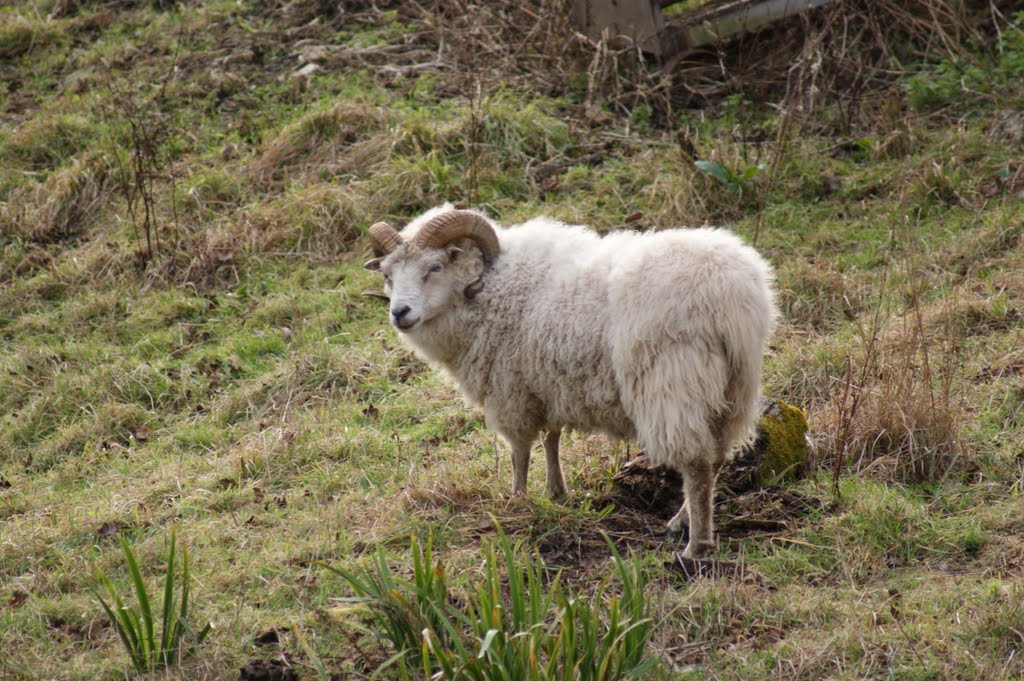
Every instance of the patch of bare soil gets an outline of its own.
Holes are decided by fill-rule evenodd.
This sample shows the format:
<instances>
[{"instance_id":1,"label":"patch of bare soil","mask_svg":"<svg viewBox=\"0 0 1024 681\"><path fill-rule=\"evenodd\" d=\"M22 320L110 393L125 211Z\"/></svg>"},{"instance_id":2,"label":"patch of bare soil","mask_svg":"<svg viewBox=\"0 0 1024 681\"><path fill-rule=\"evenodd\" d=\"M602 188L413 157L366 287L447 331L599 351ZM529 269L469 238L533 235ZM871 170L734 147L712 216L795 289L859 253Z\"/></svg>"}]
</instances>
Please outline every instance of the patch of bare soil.
<instances>
[{"instance_id":1,"label":"patch of bare soil","mask_svg":"<svg viewBox=\"0 0 1024 681\"><path fill-rule=\"evenodd\" d=\"M615 476L613 490L594 502L597 508L615 507L597 523L578 526L536 528L528 526L516 528L518 517L500 519L510 535L520 531L534 535L537 549L547 565L565 570L568 578L584 574L610 556L609 540L621 555L632 551L670 549L684 544L665 535L665 522L678 511L683 501L682 480L677 472L663 467L649 467L634 459ZM790 489L774 488L756 488L734 495L727 486L722 486L717 494L715 515L718 537L728 540L785 532L810 514L821 510L821 501ZM668 567L678 571L687 579L738 574L736 565L723 560L689 561L677 556Z\"/></svg>"},{"instance_id":2,"label":"patch of bare soil","mask_svg":"<svg viewBox=\"0 0 1024 681\"><path fill-rule=\"evenodd\" d=\"M510 536L530 536L545 564L562 570L565 579L580 579L607 560L611 553L609 541L621 556L636 552L682 549L684 543L665 535L665 522L680 509L683 499L681 478L677 472L661 467L649 467L641 463L628 463L616 476L614 489L594 501L594 507L607 510L607 514L595 522L571 523L561 526L537 522L536 514L529 509L503 514L497 520ZM740 494L732 494L728 487L721 487L716 498L715 518L719 538L726 541L786 532L808 515L821 509L821 501L790 489L774 488L755 488ZM729 561L717 560L688 561L677 556L667 566L686 578L736 576L743 579L742 570ZM494 530L493 520L485 520L475 531L486 534Z\"/></svg>"},{"instance_id":3,"label":"patch of bare soil","mask_svg":"<svg viewBox=\"0 0 1024 681\"><path fill-rule=\"evenodd\" d=\"M238 681L298 681L300 675L286 660L279 658L273 659L253 659L249 661L241 668Z\"/></svg>"},{"instance_id":4,"label":"patch of bare soil","mask_svg":"<svg viewBox=\"0 0 1024 681\"><path fill-rule=\"evenodd\" d=\"M739 531L784 529L785 523L819 509L821 505L819 501L796 492L775 487L761 487L755 484L750 473L756 463L755 459L738 458L725 467L720 475L716 497L716 516L724 513L726 517L718 521L720 533L728 533L729 525ZM611 503L622 509L627 509L668 521L677 511L683 503L682 478L678 472L663 466L650 466L645 456L641 455L625 464L614 478L615 488L602 499L604 505Z\"/></svg>"}]
</instances>

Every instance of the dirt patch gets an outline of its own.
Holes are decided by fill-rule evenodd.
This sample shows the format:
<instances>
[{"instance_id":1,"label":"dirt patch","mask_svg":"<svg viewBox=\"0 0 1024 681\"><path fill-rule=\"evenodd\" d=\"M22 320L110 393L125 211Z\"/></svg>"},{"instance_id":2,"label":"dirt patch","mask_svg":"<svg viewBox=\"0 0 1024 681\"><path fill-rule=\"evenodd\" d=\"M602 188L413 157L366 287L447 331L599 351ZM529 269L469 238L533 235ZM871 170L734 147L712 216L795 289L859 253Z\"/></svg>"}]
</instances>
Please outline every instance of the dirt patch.
<instances>
[{"instance_id":1,"label":"dirt patch","mask_svg":"<svg viewBox=\"0 0 1024 681\"><path fill-rule=\"evenodd\" d=\"M299 675L287 660L279 659L253 659L249 661L241 668L238 681L298 681Z\"/></svg>"},{"instance_id":2,"label":"dirt patch","mask_svg":"<svg viewBox=\"0 0 1024 681\"><path fill-rule=\"evenodd\" d=\"M686 558L680 553L675 553L673 560L665 562L666 569L681 576L685 581L691 581L700 578L706 578L713 579L726 577L731 578L743 574L742 567L739 563L722 560L694 560Z\"/></svg>"},{"instance_id":3,"label":"dirt patch","mask_svg":"<svg viewBox=\"0 0 1024 681\"><path fill-rule=\"evenodd\" d=\"M684 499L682 488L683 482L682 477L676 470L663 466L651 466L642 452L639 456L625 463L619 472L615 475L613 491L604 499L606 505L610 502L617 507L631 510L666 520L672 517L680 508Z\"/></svg>"},{"instance_id":4,"label":"dirt patch","mask_svg":"<svg viewBox=\"0 0 1024 681\"><path fill-rule=\"evenodd\" d=\"M632 552L656 550L673 542L664 534L664 524L657 517L627 509L618 509L596 523L574 527L558 527L535 533L536 548L547 566L562 568L572 573L584 572L606 560L611 554L608 544L609 540L620 555L625 556Z\"/></svg>"},{"instance_id":5,"label":"dirt patch","mask_svg":"<svg viewBox=\"0 0 1024 681\"><path fill-rule=\"evenodd\" d=\"M529 509L496 518L509 536L529 536L546 565L563 571L563 577L568 580L581 579L605 562L611 555L609 541L619 554L681 550L685 542L665 535L665 521L677 512L682 503L681 478L674 471L636 465L624 467L616 478L613 490L593 502L594 507L606 511L595 521L556 526L542 521ZM759 488L735 496L719 491L715 504L716 534L725 546L733 540L788 532L805 517L822 509L822 501L793 490L778 488ZM677 551L669 567L689 580L704 577L744 577L734 564L723 560L689 561L679 558ZM479 534L494 532L493 522L489 519L473 529Z\"/></svg>"}]
</instances>

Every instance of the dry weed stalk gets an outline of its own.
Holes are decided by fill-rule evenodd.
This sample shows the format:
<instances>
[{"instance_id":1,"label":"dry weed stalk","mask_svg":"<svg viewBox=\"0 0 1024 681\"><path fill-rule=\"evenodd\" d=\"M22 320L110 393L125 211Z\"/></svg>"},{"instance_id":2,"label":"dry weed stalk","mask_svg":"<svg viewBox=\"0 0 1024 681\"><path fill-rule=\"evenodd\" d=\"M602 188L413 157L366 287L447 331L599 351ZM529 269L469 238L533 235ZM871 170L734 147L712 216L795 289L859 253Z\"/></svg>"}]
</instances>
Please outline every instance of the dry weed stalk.
<instances>
[{"instance_id":1,"label":"dry weed stalk","mask_svg":"<svg viewBox=\"0 0 1024 681\"><path fill-rule=\"evenodd\" d=\"M468 131L466 139L466 149L468 168L468 199L470 205L476 205L477 201L479 180L478 176L479 156L479 142L481 123L482 85L478 78L474 83L469 105Z\"/></svg>"},{"instance_id":2,"label":"dry weed stalk","mask_svg":"<svg viewBox=\"0 0 1024 681\"><path fill-rule=\"evenodd\" d=\"M114 154L120 165L118 174L118 188L123 196L134 233L140 265L144 266L156 258L161 249L161 221L158 215L158 202L161 183L169 182L173 222L163 230L173 241L168 245L172 253L177 249L179 234L175 197L175 176L167 149L172 133L170 117L161 105L167 85L171 82L177 63L176 56L165 76L153 92L146 96L141 95L126 77L119 79L108 64L106 72L107 86L110 96L103 108L104 114L111 127L125 135L128 143L127 160L120 154Z\"/></svg>"},{"instance_id":3,"label":"dry weed stalk","mask_svg":"<svg viewBox=\"0 0 1024 681\"><path fill-rule=\"evenodd\" d=\"M961 332L952 313L943 316L949 320L938 335L929 335L920 293L922 284L913 266L907 263L907 307L893 325L887 327L882 316L886 286L882 286L879 305L869 325L860 326L861 348L859 357L847 356L840 397L825 407L825 431L835 433L831 443L834 499L839 499L838 481L846 467L902 482L942 481L955 469L963 454L961 430L966 411L957 376L962 345ZM956 291L943 304L952 311L959 305Z\"/></svg>"}]
</instances>

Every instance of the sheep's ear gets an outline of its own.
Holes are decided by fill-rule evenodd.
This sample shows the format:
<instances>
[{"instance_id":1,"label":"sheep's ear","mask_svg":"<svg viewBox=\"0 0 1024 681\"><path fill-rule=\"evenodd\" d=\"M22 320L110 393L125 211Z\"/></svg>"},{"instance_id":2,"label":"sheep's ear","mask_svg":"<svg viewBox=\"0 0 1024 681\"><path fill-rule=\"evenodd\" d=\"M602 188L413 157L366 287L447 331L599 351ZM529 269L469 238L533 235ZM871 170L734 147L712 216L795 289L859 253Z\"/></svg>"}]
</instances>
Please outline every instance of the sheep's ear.
<instances>
[{"instance_id":1,"label":"sheep's ear","mask_svg":"<svg viewBox=\"0 0 1024 681\"><path fill-rule=\"evenodd\" d=\"M447 250L448 259L450 263L454 263L457 259L464 251L456 246L450 246Z\"/></svg>"},{"instance_id":2,"label":"sheep's ear","mask_svg":"<svg viewBox=\"0 0 1024 681\"><path fill-rule=\"evenodd\" d=\"M370 260L365 263L363 267L367 270L374 271L379 271L381 266L381 262L383 259L383 257L378 257Z\"/></svg>"}]
</instances>

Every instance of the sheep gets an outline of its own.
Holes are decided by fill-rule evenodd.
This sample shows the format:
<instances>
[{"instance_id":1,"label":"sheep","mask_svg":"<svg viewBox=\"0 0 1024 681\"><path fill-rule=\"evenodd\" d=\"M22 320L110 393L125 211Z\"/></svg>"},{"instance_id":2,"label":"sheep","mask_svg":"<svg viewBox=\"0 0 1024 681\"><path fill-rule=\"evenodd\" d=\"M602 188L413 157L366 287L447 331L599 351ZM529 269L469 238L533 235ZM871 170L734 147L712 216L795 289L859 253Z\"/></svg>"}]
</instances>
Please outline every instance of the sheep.
<instances>
[{"instance_id":1,"label":"sheep","mask_svg":"<svg viewBox=\"0 0 1024 681\"><path fill-rule=\"evenodd\" d=\"M718 470L735 450L752 439L755 430L763 354L777 315L771 266L730 231L712 228L676 229L650 233L619 232L601 236L586 228L539 218L505 229L479 213L444 204L411 221L400 233L382 221L369 227L375 257L364 268L382 273L390 303L390 323L419 356L445 370L470 403L482 408L488 427L498 432L512 449L513 495L525 494L530 449L543 432L547 493L557 499L567 493L559 458L559 441L562 430L599 431L617 438L638 439L654 463L676 468L683 476L684 503L665 529L675 536L690 531L683 557L697 559L713 547L713 495Z\"/></svg>"}]
</instances>

